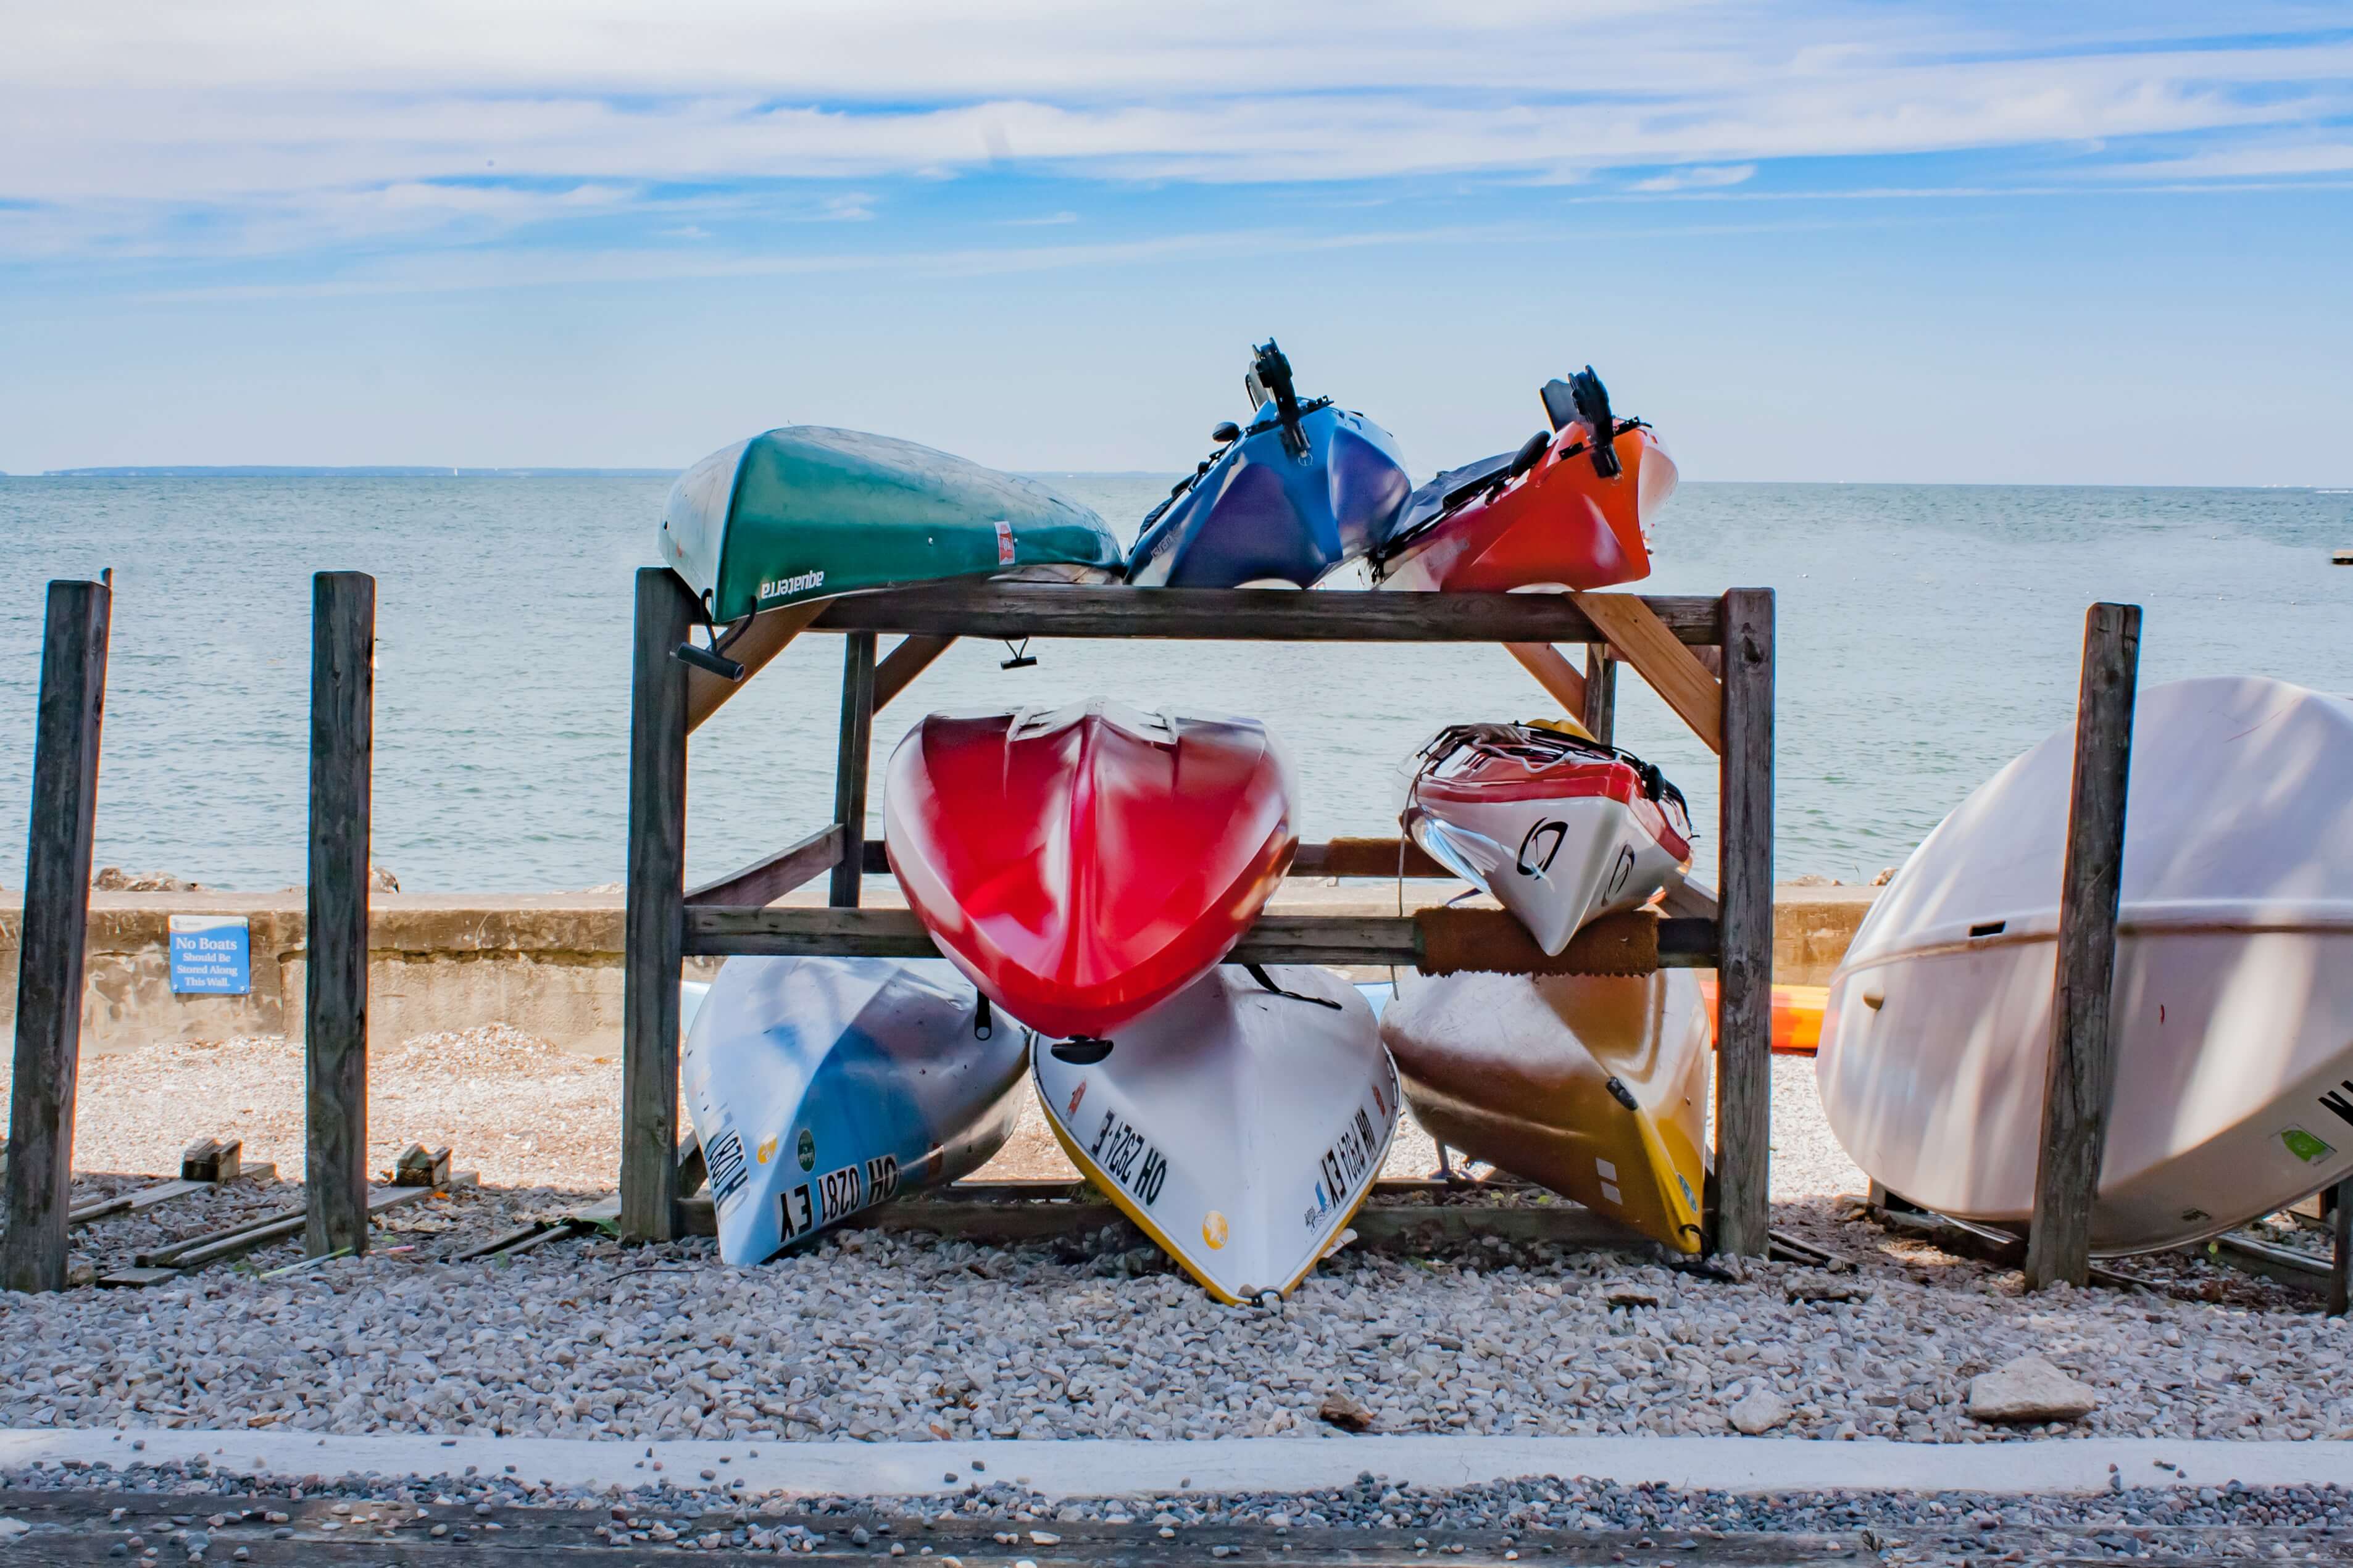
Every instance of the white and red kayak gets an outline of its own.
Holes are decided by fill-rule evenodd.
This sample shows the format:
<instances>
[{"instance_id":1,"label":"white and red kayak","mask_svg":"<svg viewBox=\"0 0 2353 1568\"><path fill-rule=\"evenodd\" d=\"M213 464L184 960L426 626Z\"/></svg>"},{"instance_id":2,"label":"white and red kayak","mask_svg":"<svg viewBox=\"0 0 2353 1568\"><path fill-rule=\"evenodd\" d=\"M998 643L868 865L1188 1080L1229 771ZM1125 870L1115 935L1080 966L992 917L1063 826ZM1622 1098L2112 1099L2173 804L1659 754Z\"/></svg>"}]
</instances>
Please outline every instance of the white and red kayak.
<instances>
[{"instance_id":1,"label":"white and red kayak","mask_svg":"<svg viewBox=\"0 0 2353 1568\"><path fill-rule=\"evenodd\" d=\"M1529 723L1457 725L1441 731L1419 752L1401 817L1405 830L1430 856L1491 895L1519 920L1546 953L1558 955L1581 926L1599 916L1630 910L1682 881L1691 862L1690 824L1684 798L1654 767L1554 721Z\"/></svg>"}]
</instances>

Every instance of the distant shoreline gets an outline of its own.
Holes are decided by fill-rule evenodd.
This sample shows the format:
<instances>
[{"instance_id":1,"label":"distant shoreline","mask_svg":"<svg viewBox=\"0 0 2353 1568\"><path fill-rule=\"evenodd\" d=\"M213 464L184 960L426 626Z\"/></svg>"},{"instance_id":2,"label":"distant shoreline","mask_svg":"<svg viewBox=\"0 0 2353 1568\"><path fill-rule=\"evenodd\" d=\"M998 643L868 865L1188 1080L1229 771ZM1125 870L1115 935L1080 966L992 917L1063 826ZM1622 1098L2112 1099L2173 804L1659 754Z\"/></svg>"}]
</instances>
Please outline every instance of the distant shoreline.
<instances>
[{"instance_id":1,"label":"distant shoreline","mask_svg":"<svg viewBox=\"0 0 2353 1568\"><path fill-rule=\"evenodd\" d=\"M630 478L671 479L682 470L672 468L473 468L427 466L355 466L346 467L239 465L225 466L165 465L77 468L15 477L84 479L101 478Z\"/></svg>"}]
</instances>

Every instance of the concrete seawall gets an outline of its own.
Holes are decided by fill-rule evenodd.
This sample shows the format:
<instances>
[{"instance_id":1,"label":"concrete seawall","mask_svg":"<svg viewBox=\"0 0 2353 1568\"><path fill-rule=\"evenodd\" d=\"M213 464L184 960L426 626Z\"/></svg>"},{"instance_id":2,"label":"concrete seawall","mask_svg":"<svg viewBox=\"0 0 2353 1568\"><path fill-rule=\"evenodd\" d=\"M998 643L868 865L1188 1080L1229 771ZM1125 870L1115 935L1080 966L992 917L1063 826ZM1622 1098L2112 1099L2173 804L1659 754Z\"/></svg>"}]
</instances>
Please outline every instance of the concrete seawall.
<instances>
[{"instance_id":1,"label":"concrete seawall","mask_svg":"<svg viewBox=\"0 0 2353 1568\"><path fill-rule=\"evenodd\" d=\"M370 1029L375 1038L392 1042L427 1032L503 1022L580 1053L617 1054L621 1012L622 900L617 893L496 894L377 895L371 917ZM89 926L83 1046L95 1053L132 1050L158 1041L271 1034L301 1036L305 980L303 894L93 893ZM1781 983L1823 984L1869 906L1875 889L1791 886L1777 893L1775 972ZM243 916L250 932L250 993L243 995L176 995L171 989L168 930L171 915ZM1392 884L1289 883L1273 906L1327 912L1388 913L1398 907ZM13 1026L21 918L20 894L0 906L0 1026ZM866 901L876 906L899 903L895 885L870 879ZM1409 889L1409 906L1442 897L1451 884ZM807 889L789 902L822 903L822 895ZM712 963L690 964L706 977Z\"/></svg>"}]
</instances>

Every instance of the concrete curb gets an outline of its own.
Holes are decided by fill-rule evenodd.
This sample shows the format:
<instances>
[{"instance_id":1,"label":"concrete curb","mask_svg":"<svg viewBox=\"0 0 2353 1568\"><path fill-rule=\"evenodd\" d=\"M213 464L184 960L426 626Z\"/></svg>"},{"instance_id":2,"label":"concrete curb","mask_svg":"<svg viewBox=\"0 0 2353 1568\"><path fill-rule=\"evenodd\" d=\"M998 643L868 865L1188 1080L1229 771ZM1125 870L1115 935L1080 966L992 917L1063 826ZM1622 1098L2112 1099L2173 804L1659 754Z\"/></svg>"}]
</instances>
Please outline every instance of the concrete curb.
<instances>
[{"instance_id":1,"label":"concrete curb","mask_svg":"<svg viewBox=\"0 0 2353 1568\"><path fill-rule=\"evenodd\" d=\"M662 1480L685 1489L742 1481L738 1496L910 1496L951 1494L969 1483L1017 1482L1054 1498L1175 1493L1294 1492L1346 1485L1367 1470L1398 1485L1456 1487L1542 1474L1750 1493L1824 1490L2089 1494L2107 1488L2113 1464L2126 1486L2353 1486L2353 1443L2070 1438L1960 1445L1732 1437L1499 1437L1416 1436L1156 1442L1105 1439L961 1442L656 1442L380 1435L347 1436L275 1431L17 1429L0 1432L0 1470L68 1460L160 1464L206 1457L217 1472L285 1477L427 1477L479 1470L554 1486L627 1489Z\"/></svg>"}]
</instances>

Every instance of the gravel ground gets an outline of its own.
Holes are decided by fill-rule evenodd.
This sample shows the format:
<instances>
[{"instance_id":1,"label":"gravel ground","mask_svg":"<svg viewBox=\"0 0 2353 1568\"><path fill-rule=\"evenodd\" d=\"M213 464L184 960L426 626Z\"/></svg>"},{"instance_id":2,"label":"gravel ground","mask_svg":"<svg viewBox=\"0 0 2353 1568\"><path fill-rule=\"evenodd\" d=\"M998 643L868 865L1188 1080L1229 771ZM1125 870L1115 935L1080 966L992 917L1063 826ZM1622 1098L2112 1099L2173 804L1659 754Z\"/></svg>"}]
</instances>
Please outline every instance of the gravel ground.
<instances>
[{"instance_id":1,"label":"gravel ground","mask_svg":"<svg viewBox=\"0 0 2353 1568\"><path fill-rule=\"evenodd\" d=\"M372 1083L379 1168L406 1142L448 1142L488 1183L386 1215L373 1255L264 1279L300 1258L295 1241L153 1290L0 1297L0 1426L283 1425L323 1431L480 1431L619 1437L1194 1436L1329 1433L1315 1414L1328 1394L1345 1392L1387 1432L1720 1432L1743 1396L1768 1388L1787 1407L1787 1435L1981 1442L2019 1435L1973 1424L1962 1411L1969 1377L2034 1351L2100 1392L2100 1408L2067 1431L2148 1436L2353 1436L2346 1331L2280 1288L2186 1259L2135 1264L2152 1289L2020 1295L2018 1278L1883 1233L1831 1195L1862 1184L1820 1121L1806 1059L1776 1061L1776 1225L1851 1264L1833 1273L1786 1264L1665 1266L1657 1256L1458 1242L1420 1256L1344 1252L1278 1309L1216 1307L1124 1224L1092 1236L1006 1248L878 1233L844 1235L803 1256L743 1270L721 1265L705 1240L627 1251L604 1239L562 1241L514 1260L444 1261L527 1220L554 1217L602 1191L612 1163L614 1069L494 1028L420 1038L378 1057ZM81 1163L165 1172L187 1139L207 1131L245 1135L248 1157L299 1170L300 1054L281 1041L251 1040L100 1059L85 1074ZM300 1200L293 1184L251 1181L76 1231L77 1262L103 1270L154 1245ZM1434 1162L1419 1134L1400 1138L1391 1172L1423 1174ZM1068 1173L1018 1143L991 1173ZM78 1199L121 1188L120 1176L78 1183Z\"/></svg>"},{"instance_id":2,"label":"gravel ground","mask_svg":"<svg viewBox=\"0 0 2353 1568\"><path fill-rule=\"evenodd\" d=\"M1885 1563L1967 1560L1986 1542L2006 1560L2150 1555L2220 1559L2292 1556L2323 1544L2336 1561L2339 1538L2285 1531L2340 1531L2353 1516L2353 1495L2336 1488L2128 1486L2121 1475L2106 1495L2017 1497L1961 1491L1734 1493L1546 1477L1457 1489L1394 1486L1368 1471L1349 1487L1299 1493L1178 1494L1052 1501L1013 1481L976 1475L952 1500L828 1498L771 1505L733 1490L716 1472L700 1485L660 1479L627 1491L550 1487L467 1472L404 1482L312 1476L266 1498L353 1539L394 1540L398 1531L495 1542L535 1510L593 1510L601 1538L654 1548L806 1552L825 1545L919 1558L935 1555L931 1541L961 1547L994 1526L991 1558L1071 1556L1053 1526L1125 1525L1225 1557L1216 1531L1250 1527L1275 1532L1283 1551L1345 1552L1367 1531L1412 1531L1415 1549L1448 1553L1541 1557L1588 1532L1623 1532L1627 1547L1688 1563L1715 1537L1761 1531L1811 1536ZM283 1525L290 1514L264 1507L248 1514L259 1490L252 1479L200 1464L149 1466L126 1454L123 1466L0 1471L0 1486L20 1493L152 1492L186 1500L156 1532L181 1548L246 1521Z\"/></svg>"},{"instance_id":3,"label":"gravel ground","mask_svg":"<svg viewBox=\"0 0 2353 1568\"><path fill-rule=\"evenodd\" d=\"M1430 1256L1343 1253L1276 1309L1217 1307L1124 1226L1050 1245L1000 1247L880 1233L849 1233L796 1258L741 1270L718 1264L707 1240L627 1250L603 1239L563 1242L507 1263L437 1264L448 1239L267 1282L220 1269L147 1291L78 1291L0 1304L0 1425L193 1425L642 1437L1208 1436L1329 1433L1316 1415L1328 1394L1345 1392L1387 1432L1720 1433L1743 1395L1768 1388L1788 1407L1786 1434L1968 1442L2020 1435L1970 1422L1962 1410L1969 1378L2032 1351L2098 1390L2100 1408L2067 1431L2141 1436L2307 1437L2353 1435L2344 1326L2315 1315L2100 1289L2020 1299L2017 1279L1839 1220L1832 1205L1783 1205L1780 1218L1841 1247L1854 1265L1836 1275L1783 1263L1675 1269L1636 1255L1466 1243ZM473 1208L511 1200L453 1194L442 1219L462 1232Z\"/></svg>"}]
</instances>

